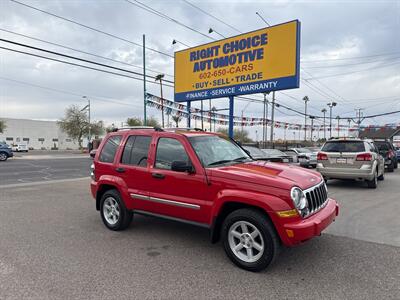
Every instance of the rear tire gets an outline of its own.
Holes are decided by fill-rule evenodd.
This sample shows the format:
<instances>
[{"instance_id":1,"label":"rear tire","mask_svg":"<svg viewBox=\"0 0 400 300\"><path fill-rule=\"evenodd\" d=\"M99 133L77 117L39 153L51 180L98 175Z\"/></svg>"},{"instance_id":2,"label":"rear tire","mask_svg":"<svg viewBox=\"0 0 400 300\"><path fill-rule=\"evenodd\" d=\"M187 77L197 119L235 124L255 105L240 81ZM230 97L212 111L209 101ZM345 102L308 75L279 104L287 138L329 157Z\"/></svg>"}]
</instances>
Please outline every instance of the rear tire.
<instances>
[{"instance_id":1,"label":"rear tire","mask_svg":"<svg viewBox=\"0 0 400 300\"><path fill-rule=\"evenodd\" d=\"M392 161L390 165L388 167L388 172L394 172L394 162Z\"/></svg>"},{"instance_id":2,"label":"rear tire","mask_svg":"<svg viewBox=\"0 0 400 300\"><path fill-rule=\"evenodd\" d=\"M256 272L260 271L268 267L276 258L280 249L280 240L271 222L266 215L254 209L246 209L237 210L228 215L224 221L222 228L222 232L223 246L226 253L233 263L239 267L246 270Z\"/></svg>"},{"instance_id":3,"label":"rear tire","mask_svg":"<svg viewBox=\"0 0 400 300\"><path fill-rule=\"evenodd\" d=\"M367 181L368 188L375 189L377 188L377 183L378 179L377 177L377 173L375 170L374 174L374 178L371 180Z\"/></svg>"},{"instance_id":4,"label":"rear tire","mask_svg":"<svg viewBox=\"0 0 400 300\"><path fill-rule=\"evenodd\" d=\"M385 179L384 174L383 172L377 179L380 181L383 181Z\"/></svg>"},{"instance_id":5,"label":"rear tire","mask_svg":"<svg viewBox=\"0 0 400 300\"><path fill-rule=\"evenodd\" d=\"M133 217L133 213L126 209L125 205L118 191L114 189L105 192L101 198L100 205L100 214L102 219L105 226L111 230L116 231L124 230L129 226L131 222Z\"/></svg>"}]
</instances>

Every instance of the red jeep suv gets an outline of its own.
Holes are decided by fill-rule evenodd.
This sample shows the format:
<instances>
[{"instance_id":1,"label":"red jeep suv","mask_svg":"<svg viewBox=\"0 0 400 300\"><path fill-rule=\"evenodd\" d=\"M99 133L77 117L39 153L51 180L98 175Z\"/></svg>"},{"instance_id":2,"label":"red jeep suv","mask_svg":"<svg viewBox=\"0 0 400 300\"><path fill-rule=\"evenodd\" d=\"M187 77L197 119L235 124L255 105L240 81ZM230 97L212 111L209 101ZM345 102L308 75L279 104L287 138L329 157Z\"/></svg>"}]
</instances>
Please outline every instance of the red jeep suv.
<instances>
[{"instance_id":1,"label":"red jeep suv","mask_svg":"<svg viewBox=\"0 0 400 300\"><path fill-rule=\"evenodd\" d=\"M276 257L282 244L286 246L294 246L320 234L338 215L338 205L335 200L329 198L324 180L319 173L290 165L254 160L248 153L232 140L224 136L191 129L166 129L141 127L139 128L123 128L110 133L103 140L96 154L92 168L91 191L105 226L112 230L122 230L128 227L134 214L142 214L164 218L205 227L210 229L211 241L216 242L221 239L227 255L235 264L244 269L252 271L259 271L267 267Z\"/></svg>"}]
</instances>

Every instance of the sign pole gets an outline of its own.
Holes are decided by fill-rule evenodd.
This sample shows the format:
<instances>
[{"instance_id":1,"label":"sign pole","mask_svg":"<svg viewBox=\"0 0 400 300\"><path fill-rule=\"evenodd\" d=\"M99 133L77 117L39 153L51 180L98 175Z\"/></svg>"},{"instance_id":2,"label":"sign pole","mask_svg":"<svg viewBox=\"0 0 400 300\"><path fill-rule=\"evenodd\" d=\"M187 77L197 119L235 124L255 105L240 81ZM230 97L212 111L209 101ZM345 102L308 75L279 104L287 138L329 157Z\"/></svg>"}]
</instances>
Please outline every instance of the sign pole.
<instances>
[{"instance_id":1,"label":"sign pole","mask_svg":"<svg viewBox=\"0 0 400 300\"><path fill-rule=\"evenodd\" d=\"M191 101L187 101L187 112L188 116L187 121L187 127L190 128L191 126L191 111L190 113L191 107Z\"/></svg>"},{"instance_id":2,"label":"sign pole","mask_svg":"<svg viewBox=\"0 0 400 300\"><path fill-rule=\"evenodd\" d=\"M143 33L143 79L144 97L144 110L143 121L143 125L146 126L147 122L147 115L146 100L146 75L145 58L145 36Z\"/></svg>"},{"instance_id":3,"label":"sign pole","mask_svg":"<svg viewBox=\"0 0 400 300\"><path fill-rule=\"evenodd\" d=\"M233 134L234 116L234 96L229 96L229 129L228 134L229 132L229 137L233 139Z\"/></svg>"}]
</instances>

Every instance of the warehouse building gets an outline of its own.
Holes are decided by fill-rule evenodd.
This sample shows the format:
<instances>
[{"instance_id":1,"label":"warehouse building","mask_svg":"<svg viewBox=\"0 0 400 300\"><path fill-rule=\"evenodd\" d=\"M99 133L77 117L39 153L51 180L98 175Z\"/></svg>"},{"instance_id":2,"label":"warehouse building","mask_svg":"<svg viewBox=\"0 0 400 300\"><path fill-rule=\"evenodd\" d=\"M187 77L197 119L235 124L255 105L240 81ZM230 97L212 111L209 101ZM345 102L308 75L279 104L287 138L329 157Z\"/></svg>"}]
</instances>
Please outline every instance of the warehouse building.
<instances>
[{"instance_id":1,"label":"warehouse building","mask_svg":"<svg viewBox=\"0 0 400 300\"><path fill-rule=\"evenodd\" d=\"M75 150L79 148L78 143L69 137L59 127L56 121L44 121L25 119L1 118L1 120L5 121L6 127L3 133L0 133L0 141L4 141L8 144L11 145L20 143L27 144L30 149L41 150L49 150L53 149L66 150Z\"/></svg>"}]
</instances>

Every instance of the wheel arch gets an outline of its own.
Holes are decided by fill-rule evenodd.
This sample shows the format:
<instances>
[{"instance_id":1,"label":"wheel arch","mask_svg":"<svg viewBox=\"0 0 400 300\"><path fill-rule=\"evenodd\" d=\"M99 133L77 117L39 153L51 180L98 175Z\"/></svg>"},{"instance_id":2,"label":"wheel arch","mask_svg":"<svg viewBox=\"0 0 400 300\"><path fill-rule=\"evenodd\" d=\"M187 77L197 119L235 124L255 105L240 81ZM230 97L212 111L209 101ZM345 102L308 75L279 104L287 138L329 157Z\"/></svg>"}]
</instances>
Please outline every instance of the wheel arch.
<instances>
[{"instance_id":1,"label":"wheel arch","mask_svg":"<svg viewBox=\"0 0 400 300\"><path fill-rule=\"evenodd\" d=\"M99 186L99 187L96 194L96 210L99 211L100 209L100 202L102 197L107 191L115 189L116 190L120 193L120 192L116 186L110 183L104 183Z\"/></svg>"}]
</instances>

